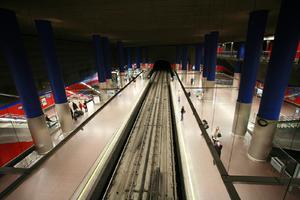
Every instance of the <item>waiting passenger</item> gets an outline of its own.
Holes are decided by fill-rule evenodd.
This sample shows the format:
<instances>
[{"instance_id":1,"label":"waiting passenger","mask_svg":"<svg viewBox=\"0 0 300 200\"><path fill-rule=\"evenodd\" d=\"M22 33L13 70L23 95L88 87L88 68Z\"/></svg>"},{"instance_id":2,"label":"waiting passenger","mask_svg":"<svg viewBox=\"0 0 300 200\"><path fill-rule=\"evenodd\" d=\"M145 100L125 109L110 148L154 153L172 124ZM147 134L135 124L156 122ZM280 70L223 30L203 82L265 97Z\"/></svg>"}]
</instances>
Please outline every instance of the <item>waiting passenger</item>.
<instances>
[{"instance_id":1,"label":"waiting passenger","mask_svg":"<svg viewBox=\"0 0 300 200\"><path fill-rule=\"evenodd\" d=\"M79 101L79 106L80 110L83 110L84 107L82 103L80 102Z\"/></svg>"},{"instance_id":2,"label":"waiting passenger","mask_svg":"<svg viewBox=\"0 0 300 200\"><path fill-rule=\"evenodd\" d=\"M70 106L70 111L72 119L74 119L74 114L72 108Z\"/></svg>"},{"instance_id":3,"label":"waiting passenger","mask_svg":"<svg viewBox=\"0 0 300 200\"><path fill-rule=\"evenodd\" d=\"M182 106L181 111L181 121L183 121L183 115L186 111L185 112L184 106Z\"/></svg>"},{"instance_id":4,"label":"waiting passenger","mask_svg":"<svg viewBox=\"0 0 300 200\"><path fill-rule=\"evenodd\" d=\"M191 78L191 85L195 84L194 83L194 78Z\"/></svg>"},{"instance_id":5,"label":"waiting passenger","mask_svg":"<svg viewBox=\"0 0 300 200\"><path fill-rule=\"evenodd\" d=\"M208 129L209 127L208 122L206 120L202 120L203 125L205 129Z\"/></svg>"},{"instance_id":6,"label":"waiting passenger","mask_svg":"<svg viewBox=\"0 0 300 200\"><path fill-rule=\"evenodd\" d=\"M220 136L221 138L221 135L219 127L218 126L215 130L215 131L212 137L216 139L217 141Z\"/></svg>"},{"instance_id":7,"label":"waiting passenger","mask_svg":"<svg viewBox=\"0 0 300 200\"><path fill-rule=\"evenodd\" d=\"M77 104L73 102L72 103L73 111L75 112L78 108Z\"/></svg>"},{"instance_id":8,"label":"waiting passenger","mask_svg":"<svg viewBox=\"0 0 300 200\"><path fill-rule=\"evenodd\" d=\"M217 152L218 156L221 157L221 151L223 146L220 141L216 141L218 142L214 143L214 147ZM213 164L215 165L215 160L213 160Z\"/></svg>"},{"instance_id":9,"label":"waiting passenger","mask_svg":"<svg viewBox=\"0 0 300 200\"><path fill-rule=\"evenodd\" d=\"M85 100L83 106L83 107L85 110L85 112L88 112L87 102Z\"/></svg>"}]
</instances>

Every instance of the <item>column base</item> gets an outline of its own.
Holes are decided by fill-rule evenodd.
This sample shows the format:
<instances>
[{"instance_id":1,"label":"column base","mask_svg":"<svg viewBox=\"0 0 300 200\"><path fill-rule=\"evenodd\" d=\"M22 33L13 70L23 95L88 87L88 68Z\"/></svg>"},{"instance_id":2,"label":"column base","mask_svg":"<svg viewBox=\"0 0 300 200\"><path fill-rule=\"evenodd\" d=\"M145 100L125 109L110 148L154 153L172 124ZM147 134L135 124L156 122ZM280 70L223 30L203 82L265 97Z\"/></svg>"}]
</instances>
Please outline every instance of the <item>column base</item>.
<instances>
[{"instance_id":1,"label":"column base","mask_svg":"<svg viewBox=\"0 0 300 200\"><path fill-rule=\"evenodd\" d=\"M106 79L106 84L107 88L112 88L113 86L113 84L112 79Z\"/></svg>"},{"instance_id":2,"label":"column base","mask_svg":"<svg viewBox=\"0 0 300 200\"><path fill-rule=\"evenodd\" d=\"M233 134L237 136L245 136L246 133L251 110L251 103L244 103L236 102L236 104L234 118L232 130Z\"/></svg>"},{"instance_id":3,"label":"column base","mask_svg":"<svg viewBox=\"0 0 300 200\"><path fill-rule=\"evenodd\" d=\"M240 78L241 74L239 73L234 73L233 84L232 86L235 87L239 87L240 82Z\"/></svg>"},{"instance_id":4,"label":"column base","mask_svg":"<svg viewBox=\"0 0 300 200\"><path fill-rule=\"evenodd\" d=\"M73 129L73 121L71 116L69 104L67 102L65 103L59 104L55 104L55 110L56 110L63 133L67 133L72 131Z\"/></svg>"},{"instance_id":5,"label":"column base","mask_svg":"<svg viewBox=\"0 0 300 200\"><path fill-rule=\"evenodd\" d=\"M42 115L34 118L28 118L27 120L29 129L35 145L36 149L38 153L43 155L50 151L53 147L52 139L51 139L49 131L46 124L45 117L46 116Z\"/></svg>"},{"instance_id":6,"label":"column base","mask_svg":"<svg viewBox=\"0 0 300 200\"><path fill-rule=\"evenodd\" d=\"M213 98L214 92L215 81L211 81L207 80L205 82L205 90L206 92L204 94L205 99L210 100L214 99Z\"/></svg>"},{"instance_id":7,"label":"column base","mask_svg":"<svg viewBox=\"0 0 300 200\"><path fill-rule=\"evenodd\" d=\"M207 77L202 77L202 87L205 88L206 86Z\"/></svg>"},{"instance_id":8,"label":"column base","mask_svg":"<svg viewBox=\"0 0 300 200\"><path fill-rule=\"evenodd\" d=\"M106 100L107 96L106 92L107 86L106 82L100 82L99 85L100 93L99 97L100 95L100 101L102 102Z\"/></svg>"},{"instance_id":9,"label":"column base","mask_svg":"<svg viewBox=\"0 0 300 200\"><path fill-rule=\"evenodd\" d=\"M95 104L100 104L100 97L98 95L94 95L96 96L93 96L93 100Z\"/></svg>"},{"instance_id":10,"label":"column base","mask_svg":"<svg viewBox=\"0 0 300 200\"><path fill-rule=\"evenodd\" d=\"M124 72L120 72L119 76L120 80L120 88L124 87L125 83L125 77L126 73Z\"/></svg>"},{"instance_id":11,"label":"column base","mask_svg":"<svg viewBox=\"0 0 300 200\"><path fill-rule=\"evenodd\" d=\"M263 119L257 116L255 125L252 137L248 151L248 157L253 160L258 161L264 161L267 159L270 152L272 148L272 144L276 129L277 121L273 120L269 120Z\"/></svg>"},{"instance_id":12,"label":"column base","mask_svg":"<svg viewBox=\"0 0 300 200\"><path fill-rule=\"evenodd\" d=\"M215 81L206 80L206 83L207 87L212 87L212 89L215 85Z\"/></svg>"},{"instance_id":13,"label":"column base","mask_svg":"<svg viewBox=\"0 0 300 200\"><path fill-rule=\"evenodd\" d=\"M124 72L120 72L119 75L121 78L123 75L123 78L126 74L125 70Z\"/></svg>"},{"instance_id":14,"label":"column base","mask_svg":"<svg viewBox=\"0 0 300 200\"><path fill-rule=\"evenodd\" d=\"M234 73L234 78L240 80L240 78L241 74L239 73Z\"/></svg>"},{"instance_id":15,"label":"column base","mask_svg":"<svg viewBox=\"0 0 300 200\"><path fill-rule=\"evenodd\" d=\"M107 86L106 82L100 82L99 85L99 90L104 89L108 88L107 87Z\"/></svg>"},{"instance_id":16,"label":"column base","mask_svg":"<svg viewBox=\"0 0 300 200\"><path fill-rule=\"evenodd\" d=\"M100 93L100 100L101 102L105 102L108 98L108 94L106 93L107 92L102 90Z\"/></svg>"}]
</instances>

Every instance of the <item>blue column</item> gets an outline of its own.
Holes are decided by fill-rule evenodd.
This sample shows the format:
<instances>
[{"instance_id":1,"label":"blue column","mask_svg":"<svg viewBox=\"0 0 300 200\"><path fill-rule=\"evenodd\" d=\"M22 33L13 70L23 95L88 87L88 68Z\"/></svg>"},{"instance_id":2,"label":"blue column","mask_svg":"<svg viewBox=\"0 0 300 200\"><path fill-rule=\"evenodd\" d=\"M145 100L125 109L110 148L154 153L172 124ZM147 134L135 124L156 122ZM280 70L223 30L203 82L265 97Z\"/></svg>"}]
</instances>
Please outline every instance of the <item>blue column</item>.
<instances>
[{"instance_id":1,"label":"blue column","mask_svg":"<svg viewBox=\"0 0 300 200\"><path fill-rule=\"evenodd\" d=\"M53 30L50 21L42 20L36 20L35 22L40 41L41 49L42 49L50 82L55 101L55 109L58 116L61 128L63 132L69 132L73 130L73 124L72 120L69 106L67 102L67 98L66 96L64 83L61 71L59 64L57 60Z\"/></svg>"},{"instance_id":2,"label":"blue column","mask_svg":"<svg viewBox=\"0 0 300 200\"><path fill-rule=\"evenodd\" d=\"M59 64L57 60L57 56L56 55L54 37L53 30L51 24L51 22L44 20L36 20L35 22L40 41L41 47L44 57L48 74L50 81L51 87L54 95L55 103L58 104L66 103L67 102L67 98L66 96L64 83L62 75Z\"/></svg>"},{"instance_id":3,"label":"blue column","mask_svg":"<svg viewBox=\"0 0 300 200\"><path fill-rule=\"evenodd\" d=\"M216 64L217 60L217 52L218 42L219 32L215 31L213 32L211 32L209 36L209 59L208 63L209 67L208 68L209 70L207 78L208 81L214 81L215 79Z\"/></svg>"},{"instance_id":4,"label":"blue column","mask_svg":"<svg viewBox=\"0 0 300 200\"><path fill-rule=\"evenodd\" d=\"M176 64L180 64L181 50L182 49L178 46L176 46L176 55L175 62Z\"/></svg>"},{"instance_id":5,"label":"blue column","mask_svg":"<svg viewBox=\"0 0 300 200\"><path fill-rule=\"evenodd\" d=\"M278 120L282 103L284 99L284 93L287 86L291 71L294 58L295 58L298 42L300 38L300 21L299 2L291 0L284 0L282 2L276 30L274 43L269 63L265 80L263 94L262 96L258 114L259 117L270 120Z\"/></svg>"},{"instance_id":6,"label":"blue column","mask_svg":"<svg viewBox=\"0 0 300 200\"><path fill-rule=\"evenodd\" d=\"M203 73L203 77L208 77L208 71L209 71L208 69L209 65L208 60L209 62L209 51L210 53L209 49L210 45L209 47L209 34L206 34L204 37L204 62Z\"/></svg>"},{"instance_id":7,"label":"blue column","mask_svg":"<svg viewBox=\"0 0 300 200\"><path fill-rule=\"evenodd\" d=\"M239 45L237 53L237 59L240 60L244 60L245 52L245 45L242 41L240 44L239 42Z\"/></svg>"},{"instance_id":8,"label":"blue column","mask_svg":"<svg viewBox=\"0 0 300 200\"><path fill-rule=\"evenodd\" d=\"M261 100L253 134L248 151L248 155L249 157L259 161L267 159L273 145L273 140L276 129L277 121L279 117L281 108L284 98L284 93L290 77L293 61L295 57L300 34L300 21L299 2L292 0L282 0L275 34L275 38L271 56L268 66L265 80L263 94Z\"/></svg>"},{"instance_id":9,"label":"blue column","mask_svg":"<svg viewBox=\"0 0 300 200\"><path fill-rule=\"evenodd\" d=\"M204 43L202 43L201 46L202 46L201 51L201 55L200 64L202 65L203 68L204 65ZM205 68L201 69L203 70Z\"/></svg>"},{"instance_id":10,"label":"blue column","mask_svg":"<svg viewBox=\"0 0 300 200\"><path fill-rule=\"evenodd\" d=\"M99 83L104 83L106 80L105 70L104 63L103 46L102 40L101 39L99 35L93 35L93 40L95 52L96 63L96 67L98 74L98 79Z\"/></svg>"},{"instance_id":11,"label":"blue column","mask_svg":"<svg viewBox=\"0 0 300 200\"><path fill-rule=\"evenodd\" d=\"M129 47L127 47L127 63L128 69L131 69L132 68L131 57L131 48Z\"/></svg>"},{"instance_id":12,"label":"blue column","mask_svg":"<svg viewBox=\"0 0 300 200\"><path fill-rule=\"evenodd\" d=\"M122 42L118 41L120 42L117 42L118 59L119 66L119 70L120 72L124 72L125 61L124 56L124 48Z\"/></svg>"},{"instance_id":13,"label":"blue column","mask_svg":"<svg viewBox=\"0 0 300 200\"><path fill-rule=\"evenodd\" d=\"M39 98L32 74L30 66L28 62L26 53L21 36L21 32L17 21L16 14L10 10L0 9L0 25L1 29L0 34L0 47L4 54L5 59L11 70L14 81L24 109L25 113L27 117L28 127L34 143L37 150L39 154L44 154L51 150L53 146L51 138L46 124L44 115L41 107Z\"/></svg>"},{"instance_id":14,"label":"blue column","mask_svg":"<svg viewBox=\"0 0 300 200\"><path fill-rule=\"evenodd\" d=\"M242 71L239 91L238 98L238 102L245 103L252 103L253 94L254 88L256 82L256 78L259 65L263 39L266 25L268 12L265 10L255 11L250 13L250 17L248 23L248 28L246 42L244 63L242 67Z\"/></svg>"},{"instance_id":15,"label":"blue column","mask_svg":"<svg viewBox=\"0 0 300 200\"><path fill-rule=\"evenodd\" d=\"M237 60L237 61L234 62L234 72L235 74L239 74L240 75L242 66L244 60L245 54L245 43L243 42L238 42L237 45L238 43L238 48L236 56ZM240 79L240 76L237 76L239 77L234 77ZM239 85L238 83L237 88Z\"/></svg>"},{"instance_id":16,"label":"blue column","mask_svg":"<svg viewBox=\"0 0 300 200\"><path fill-rule=\"evenodd\" d=\"M260 59L264 34L266 25L268 12L265 10L250 12L250 16L248 22L248 27L246 39L245 55L244 62L242 66L238 97L236 105L233 125L232 132L237 135L243 136L246 134L250 115L253 95ZM238 81L234 80L236 82L235 86L238 87ZM236 66L236 71L239 72L238 70L239 66ZM240 64L241 60L236 64Z\"/></svg>"},{"instance_id":17,"label":"blue column","mask_svg":"<svg viewBox=\"0 0 300 200\"><path fill-rule=\"evenodd\" d=\"M144 47L144 63L148 64L149 62L148 51L148 47Z\"/></svg>"},{"instance_id":18,"label":"blue column","mask_svg":"<svg viewBox=\"0 0 300 200\"><path fill-rule=\"evenodd\" d=\"M21 32L17 20L16 16L14 12L8 10L0 9L0 24L1 28L0 35L0 42L1 48L4 54L6 61L10 68L13 77L15 82L16 88L20 97L27 118L34 118L43 115L41 107L39 98L30 67L29 63L26 56L26 52L21 37Z\"/></svg>"},{"instance_id":19,"label":"blue column","mask_svg":"<svg viewBox=\"0 0 300 200\"><path fill-rule=\"evenodd\" d=\"M103 40L104 52L103 51L104 59L104 64L105 68L106 80L108 80L112 78L112 73L111 75L112 67L112 55L110 43L108 38L107 37L103 37L102 40Z\"/></svg>"},{"instance_id":20,"label":"blue column","mask_svg":"<svg viewBox=\"0 0 300 200\"><path fill-rule=\"evenodd\" d=\"M195 71L199 71L200 70L200 66L202 57L202 44L196 44L195 47Z\"/></svg>"},{"instance_id":21,"label":"blue column","mask_svg":"<svg viewBox=\"0 0 300 200\"><path fill-rule=\"evenodd\" d=\"M182 49L182 70L187 70L188 58L188 50L187 46L183 46Z\"/></svg>"},{"instance_id":22,"label":"blue column","mask_svg":"<svg viewBox=\"0 0 300 200\"><path fill-rule=\"evenodd\" d=\"M140 69L141 57L141 49L142 48L138 47L136 49L136 63L137 69Z\"/></svg>"}]
</instances>

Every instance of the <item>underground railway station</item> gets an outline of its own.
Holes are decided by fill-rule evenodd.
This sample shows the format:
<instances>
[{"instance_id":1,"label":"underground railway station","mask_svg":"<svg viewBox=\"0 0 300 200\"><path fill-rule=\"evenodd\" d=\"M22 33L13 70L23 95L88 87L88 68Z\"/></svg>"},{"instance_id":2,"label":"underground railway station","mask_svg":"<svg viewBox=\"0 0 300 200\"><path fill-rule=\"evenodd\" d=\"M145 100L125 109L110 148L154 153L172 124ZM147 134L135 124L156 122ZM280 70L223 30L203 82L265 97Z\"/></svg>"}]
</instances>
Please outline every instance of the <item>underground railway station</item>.
<instances>
[{"instance_id":1,"label":"underground railway station","mask_svg":"<svg viewBox=\"0 0 300 200\"><path fill-rule=\"evenodd\" d=\"M292 0L239 1L235 0L161 0L149 1L143 0L119 1L69 0L53 1L0 1L0 191L0 199L17 200L83 200L87 199L128 200L228 200L300 200L300 20L299 2Z\"/></svg>"}]
</instances>

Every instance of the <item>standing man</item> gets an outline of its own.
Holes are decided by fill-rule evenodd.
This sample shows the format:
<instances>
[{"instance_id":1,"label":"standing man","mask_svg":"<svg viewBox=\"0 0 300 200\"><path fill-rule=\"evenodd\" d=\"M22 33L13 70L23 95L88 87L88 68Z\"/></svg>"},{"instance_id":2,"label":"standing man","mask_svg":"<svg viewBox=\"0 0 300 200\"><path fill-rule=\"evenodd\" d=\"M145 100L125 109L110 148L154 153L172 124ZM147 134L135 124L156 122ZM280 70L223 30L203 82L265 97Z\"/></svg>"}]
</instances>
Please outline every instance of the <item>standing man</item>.
<instances>
[{"instance_id":1,"label":"standing man","mask_svg":"<svg viewBox=\"0 0 300 200\"><path fill-rule=\"evenodd\" d=\"M181 111L181 121L183 121L183 115L186 111L185 112L184 106L182 106Z\"/></svg>"}]
</instances>

